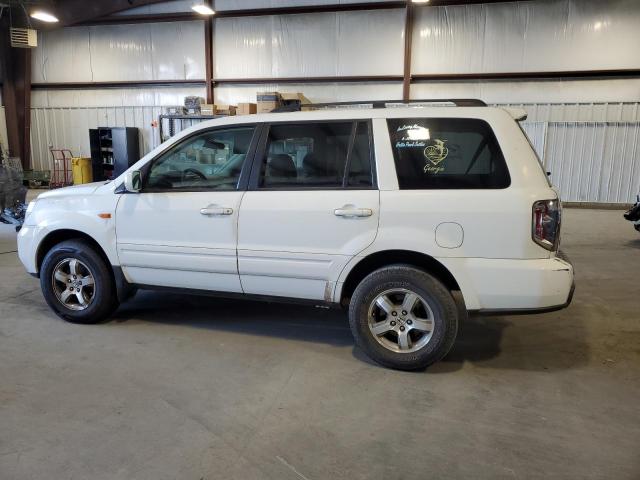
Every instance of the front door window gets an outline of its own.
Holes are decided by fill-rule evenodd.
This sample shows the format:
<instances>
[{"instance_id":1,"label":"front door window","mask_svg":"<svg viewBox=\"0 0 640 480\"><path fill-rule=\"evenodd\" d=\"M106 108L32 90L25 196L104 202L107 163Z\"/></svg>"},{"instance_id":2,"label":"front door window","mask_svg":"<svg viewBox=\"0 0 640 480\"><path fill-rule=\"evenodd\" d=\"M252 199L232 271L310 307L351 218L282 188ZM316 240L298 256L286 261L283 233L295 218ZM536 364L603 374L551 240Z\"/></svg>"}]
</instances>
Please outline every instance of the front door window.
<instances>
[{"instance_id":1,"label":"front door window","mask_svg":"<svg viewBox=\"0 0 640 480\"><path fill-rule=\"evenodd\" d=\"M155 160L151 166L145 180L143 191L191 191L214 190L236 190L242 168L249 149L255 128L251 126L238 127L208 131L194 136L176 146Z\"/></svg>"}]
</instances>

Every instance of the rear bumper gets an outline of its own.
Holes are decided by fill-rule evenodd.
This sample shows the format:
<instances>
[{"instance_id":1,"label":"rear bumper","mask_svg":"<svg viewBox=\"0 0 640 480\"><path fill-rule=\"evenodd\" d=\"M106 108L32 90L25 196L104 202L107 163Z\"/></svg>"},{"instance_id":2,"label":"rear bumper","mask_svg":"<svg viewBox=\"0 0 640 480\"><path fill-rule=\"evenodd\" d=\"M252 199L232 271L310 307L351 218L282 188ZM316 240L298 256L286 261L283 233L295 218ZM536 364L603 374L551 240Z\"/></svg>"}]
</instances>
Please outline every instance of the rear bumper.
<instances>
[{"instance_id":1,"label":"rear bumper","mask_svg":"<svg viewBox=\"0 0 640 480\"><path fill-rule=\"evenodd\" d=\"M458 281L468 310L486 314L521 314L546 312L566 308L570 303L575 289L573 267L566 257L557 256L546 259L519 260L509 259L458 259L443 262Z\"/></svg>"},{"instance_id":2,"label":"rear bumper","mask_svg":"<svg viewBox=\"0 0 640 480\"><path fill-rule=\"evenodd\" d=\"M571 286L570 292L566 302L560 305L546 307L511 309L483 309L472 312L481 315L515 315L538 314L553 312L566 308L571 304L575 289L575 281Z\"/></svg>"}]
</instances>

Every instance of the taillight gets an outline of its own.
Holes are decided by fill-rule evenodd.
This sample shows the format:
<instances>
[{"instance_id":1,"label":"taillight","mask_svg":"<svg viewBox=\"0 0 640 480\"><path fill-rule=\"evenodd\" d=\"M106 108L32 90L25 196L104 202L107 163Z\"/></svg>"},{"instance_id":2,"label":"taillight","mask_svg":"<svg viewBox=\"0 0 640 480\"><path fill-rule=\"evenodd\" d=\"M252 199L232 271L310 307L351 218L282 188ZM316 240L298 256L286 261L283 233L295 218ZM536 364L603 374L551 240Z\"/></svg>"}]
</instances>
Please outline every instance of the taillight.
<instances>
[{"instance_id":1,"label":"taillight","mask_svg":"<svg viewBox=\"0 0 640 480\"><path fill-rule=\"evenodd\" d=\"M533 214L532 237L535 242L547 250L557 250L559 242L561 213L561 206L558 199L544 200L535 202L533 206Z\"/></svg>"}]
</instances>

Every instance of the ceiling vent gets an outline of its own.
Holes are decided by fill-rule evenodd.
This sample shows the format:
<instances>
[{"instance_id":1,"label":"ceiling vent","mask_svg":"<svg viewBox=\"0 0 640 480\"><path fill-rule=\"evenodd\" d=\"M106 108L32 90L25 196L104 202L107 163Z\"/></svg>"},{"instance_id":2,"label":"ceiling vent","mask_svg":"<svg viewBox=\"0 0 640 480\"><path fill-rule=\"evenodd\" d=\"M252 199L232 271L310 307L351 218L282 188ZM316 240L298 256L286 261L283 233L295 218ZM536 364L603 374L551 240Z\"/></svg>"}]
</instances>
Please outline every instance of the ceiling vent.
<instances>
[{"instance_id":1,"label":"ceiling vent","mask_svg":"<svg viewBox=\"0 0 640 480\"><path fill-rule=\"evenodd\" d=\"M37 47L37 30L28 28L10 28L10 39L12 47L23 48L33 48Z\"/></svg>"}]
</instances>

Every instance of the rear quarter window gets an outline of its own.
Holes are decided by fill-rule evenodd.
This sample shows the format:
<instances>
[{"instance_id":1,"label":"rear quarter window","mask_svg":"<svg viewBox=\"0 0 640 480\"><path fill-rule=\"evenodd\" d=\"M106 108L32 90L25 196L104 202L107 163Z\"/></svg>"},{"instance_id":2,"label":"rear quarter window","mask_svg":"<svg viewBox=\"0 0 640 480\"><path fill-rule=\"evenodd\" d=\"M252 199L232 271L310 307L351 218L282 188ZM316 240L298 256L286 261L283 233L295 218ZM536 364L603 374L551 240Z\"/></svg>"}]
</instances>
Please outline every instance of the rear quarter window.
<instances>
[{"instance_id":1,"label":"rear quarter window","mask_svg":"<svg viewBox=\"0 0 640 480\"><path fill-rule=\"evenodd\" d=\"M415 118L397 119L387 120L399 185L399 189L502 189L510 186L510 178L504 157L494 134L488 123L482 120L453 118Z\"/></svg>"}]
</instances>

